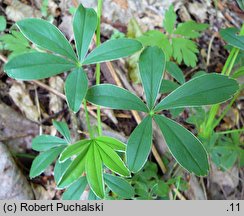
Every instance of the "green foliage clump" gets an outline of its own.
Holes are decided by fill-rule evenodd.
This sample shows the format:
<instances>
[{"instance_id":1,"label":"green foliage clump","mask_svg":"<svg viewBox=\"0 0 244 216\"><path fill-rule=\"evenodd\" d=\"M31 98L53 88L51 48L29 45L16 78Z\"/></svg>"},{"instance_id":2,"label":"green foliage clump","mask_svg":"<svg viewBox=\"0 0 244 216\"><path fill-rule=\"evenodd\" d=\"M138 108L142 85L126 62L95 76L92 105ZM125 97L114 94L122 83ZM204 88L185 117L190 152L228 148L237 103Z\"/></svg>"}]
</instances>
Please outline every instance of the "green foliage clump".
<instances>
[{"instance_id":1,"label":"green foliage clump","mask_svg":"<svg viewBox=\"0 0 244 216\"><path fill-rule=\"evenodd\" d=\"M141 36L137 38L144 46L157 46L163 50L166 56L167 62L172 58L177 61L178 64L181 64L183 62L188 66L195 67L198 59L197 58L198 50L196 42L193 40L199 37L201 32L208 28L208 24L201 24L191 20L180 24L176 25L176 14L173 5L171 5L168 11L166 11L164 19L163 26L166 32L166 34L156 30L152 30L145 33Z\"/></svg>"},{"instance_id":2,"label":"green foliage clump","mask_svg":"<svg viewBox=\"0 0 244 216\"><path fill-rule=\"evenodd\" d=\"M97 37L99 41L100 28L101 2L99 0L98 15L93 9L85 8L80 4L74 15L73 25L76 53L73 47L56 27L47 21L32 18L19 21L16 25L24 36L24 43L28 49L30 40L34 49L15 56L7 62L4 69L9 77L20 80L34 80L47 78L65 72L70 72L65 82L65 92L69 108L75 113L80 110L82 103L86 114L86 120L90 138L73 142L67 124L63 122L52 122L63 138L46 135L37 136L33 141L33 149L40 152L33 162L29 176L33 178L41 174L52 162L56 160L54 172L55 180L59 189L66 189L62 199L79 199L88 184L90 188L89 199L134 198L136 192L139 197L146 198L138 192L141 188L133 188L127 179L131 176L131 172L136 173L143 169L150 153L153 139L153 121L157 124L163 135L170 151L175 159L184 169L199 176L204 176L208 174L209 168L208 156L205 148L197 137L178 123L163 115L162 111L222 103L231 98L239 89L238 83L233 79L227 76L213 73L198 76L186 82L181 69L173 62L168 61L172 57L180 64L183 60L186 65L195 66L197 59L196 54L198 50L194 41L208 25L198 24L192 21L180 24L175 27L176 15L172 6L166 14L164 25L167 35L157 31L147 32L136 40L123 38L108 40L88 53L89 48L94 34L97 29ZM139 125L133 131L128 140L127 145L113 138L102 135L100 121L98 117L99 135L95 135L91 128L89 116L87 109L87 101L97 106L99 117L100 113L100 106L121 110L136 110L144 113L145 117ZM139 72L146 98L146 102L129 91L111 84L100 84L100 68L99 63L110 61L129 56L135 54L139 56ZM150 191L150 197L157 196L163 198L167 197L170 182L165 183L156 178L155 184ZM96 75L96 85L88 87L88 78L84 67L93 64L97 64ZM165 69L178 83L174 83L163 80ZM158 99L160 93L170 93L166 97ZM136 182L143 180L136 179L137 174L133 177ZM233 46L241 47L237 43L232 43Z\"/></svg>"}]
</instances>

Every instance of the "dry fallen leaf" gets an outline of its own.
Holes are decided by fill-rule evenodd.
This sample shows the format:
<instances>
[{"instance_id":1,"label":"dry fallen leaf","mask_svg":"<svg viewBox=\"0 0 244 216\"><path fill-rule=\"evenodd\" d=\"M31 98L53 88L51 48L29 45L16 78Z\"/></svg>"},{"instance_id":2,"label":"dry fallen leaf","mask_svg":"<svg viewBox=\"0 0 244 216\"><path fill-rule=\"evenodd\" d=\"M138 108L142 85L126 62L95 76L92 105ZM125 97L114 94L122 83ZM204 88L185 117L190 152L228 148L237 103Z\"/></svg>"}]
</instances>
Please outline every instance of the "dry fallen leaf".
<instances>
[{"instance_id":1,"label":"dry fallen leaf","mask_svg":"<svg viewBox=\"0 0 244 216\"><path fill-rule=\"evenodd\" d=\"M59 28L65 35L68 39L69 40L73 38L73 34L72 19L73 19L72 16L68 15L64 15L62 19L62 21L60 25L58 26Z\"/></svg>"},{"instance_id":2,"label":"dry fallen leaf","mask_svg":"<svg viewBox=\"0 0 244 216\"><path fill-rule=\"evenodd\" d=\"M10 90L9 94L12 99L14 102L18 107L25 115L27 118L33 121L38 121L39 115L37 107L33 104L33 102L30 97L28 90L26 88L25 84L22 82L14 82Z\"/></svg>"},{"instance_id":3,"label":"dry fallen leaf","mask_svg":"<svg viewBox=\"0 0 244 216\"><path fill-rule=\"evenodd\" d=\"M229 170L225 172L224 172L220 170L214 165L212 163L212 171L210 176L210 180L214 183L218 184L221 187L228 187L231 189L233 189L237 187L239 182L239 179L238 168L235 166Z\"/></svg>"},{"instance_id":4,"label":"dry fallen leaf","mask_svg":"<svg viewBox=\"0 0 244 216\"><path fill-rule=\"evenodd\" d=\"M128 8L128 0L115 0L113 1L117 4L123 9L127 10Z\"/></svg>"},{"instance_id":5,"label":"dry fallen leaf","mask_svg":"<svg viewBox=\"0 0 244 216\"><path fill-rule=\"evenodd\" d=\"M53 113L57 113L62 110L63 105L63 101L57 96L51 93L50 94L50 100L49 104L50 112ZM58 76L54 76L56 77L52 77L49 79L49 83L50 87L58 91L59 92L63 93L64 83L64 81Z\"/></svg>"},{"instance_id":6,"label":"dry fallen leaf","mask_svg":"<svg viewBox=\"0 0 244 216\"><path fill-rule=\"evenodd\" d=\"M205 21L208 17L208 6L210 5L205 3L207 2L202 3L195 1L193 3L189 3L188 9L189 11L199 22L204 23Z\"/></svg>"},{"instance_id":7,"label":"dry fallen leaf","mask_svg":"<svg viewBox=\"0 0 244 216\"><path fill-rule=\"evenodd\" d=\"M33 190L35 195L35 199L38 200L50 200L54 199L56 191L56 185L54 181L52 180L48 180L45 185L45 187L44 187L41 185L33 185Z\"/></svg>"},{"instance_id":8,"label":"dry fallen leaf","mask_svg":"<svg viewBox=\"0 0 244 216\"><path fill-rule=\"evenodd\" d=\"M29 120L18 112L17 112L13 109L0 101L0 141L4 141L4 143L14 151L17 152L25 152L27 148L28 149L31 149L31 142L32 138L38 134L38 125L35 123Z\"/></svg>"},{"instance_id":9,"label":"dry fallen leaf","mask_svg":"<svg viewBox=\"0 0 244 216\"><path fill-rule=\"evenodd\" d=\"M28 5L24 4L19 1L15 0L13 0L9 6L7 6L6 10L6 14L8 19L13 21L16 22L23 19L33 17L41 18L41 16L42 16L40 11L35 9Z\"/></svg>"}]
</instances>

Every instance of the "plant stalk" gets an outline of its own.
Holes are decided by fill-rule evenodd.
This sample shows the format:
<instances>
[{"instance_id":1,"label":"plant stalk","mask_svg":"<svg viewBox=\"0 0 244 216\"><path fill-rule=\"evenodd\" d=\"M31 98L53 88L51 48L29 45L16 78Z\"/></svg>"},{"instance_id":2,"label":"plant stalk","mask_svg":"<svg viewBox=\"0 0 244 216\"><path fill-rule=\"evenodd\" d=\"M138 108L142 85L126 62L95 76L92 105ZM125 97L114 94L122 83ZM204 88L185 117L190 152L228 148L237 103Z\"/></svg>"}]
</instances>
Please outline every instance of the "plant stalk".
<instances>
[{"instance_id":1,"label":"plant stalk","mask_svg":"<svg viewBox=\"0 0 244 216\"><path fill-rule=\"evenodd\" d=\"M216 124L214 124L215 118L217 114L220 107L220 105L219 104L211 107L209 114L209 116L206 123L205 128L206 128L204 132L204 137L208 138L209 137L216 126ZM240 50L239 49L234 47L231 51L229 57L228 57L226 62L224 66L221 74L225 75L230 76L230 74L234 66L235 62ZM240 35L244 35L244 25L243 23L240 33Z\"/></svg>"},{"instance_id":2,"label":"plant stalk","mask_svg":"<svg viewBox=\"0 0 244 216\"><path fill-rule=\"evenodd\" d=\"M96 34L96 46L99 46L101 43L101 20L102 10L103 0L98 0L97 12L98 18L98 24ZM99 136L103 135L102 134L101 116L101 110L100 106L97 106L97 114L98 132ZM99 63L96 66L96 85L100 84L101 76L101 67Z\"/></svg>"},{"instance_id":3,"label":"plant stalk","mask_svg":"<svg viewBox=\"0 0 244 216\"><path fill-rule=\"evenodd\" d=\"M225 116L231 108L235 101L238 97L240 92L238 92L232 99L230 103L228 105L223 111L221 115L215 122L213 128L214 126L214 128L218 126L220 122Z\"/></svg>"},{"instance_id":4,"label":"plant stalk","mask_svg":"<svg viewBox=\"0 0 244 216\"><path fill-rule=\"evenodd\" d=\"M90 118L87 107L87 102L84 98L83 103L85 113L87 126L90 137L92 140L94 138L93 129L92 131L91 125Z\"/></svg>"}]
</instances>

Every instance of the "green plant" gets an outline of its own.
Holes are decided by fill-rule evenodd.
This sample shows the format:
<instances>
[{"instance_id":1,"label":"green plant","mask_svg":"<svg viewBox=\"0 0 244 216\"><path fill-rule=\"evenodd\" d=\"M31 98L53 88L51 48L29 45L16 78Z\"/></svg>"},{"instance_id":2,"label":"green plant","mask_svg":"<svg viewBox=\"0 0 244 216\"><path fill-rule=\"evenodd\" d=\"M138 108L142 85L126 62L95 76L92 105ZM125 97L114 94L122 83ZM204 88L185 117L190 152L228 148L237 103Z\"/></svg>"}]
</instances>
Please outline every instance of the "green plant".
<instances>
[{"instance_id":1,"label":"green plant","mask_svg":"<svg viewBox=\"0 0 244 216\"><path fill-rule=\"evenodd\" d=\"M178 66L173 62L175 61L179 64L183 63L188 66L195 67L198 59L197 55L199 52L196 41L194 40L200 37L201 32L208 28L208 24L197 23L193 20L182 23L176 24L176 14L173 5L171 5L167 12L166 10L163 26L165 33L158 30L151 30L143 33L135 19L131 20L128 26L128 37L136 39L141 42L144 47L151 46L156 46L160 48L164 51L166 58L167 63L166 70L169 74L173 76L180 84L184 84L184 75ZM139 70L137 63L140 55L141 54L137 53L129 58L128 62L129 74L133 82L140 83L140 79ZM162 84L166 84L167 88L171 89L177 86L175 84L165 79Z\"/></svg>"},{"instance_id":2,"label":"green plant","mask_svg":"<svg viewBox=\"0 0 244 216\"><path fill-rule=\"evenodd\" d=\"M225 76L214 74L202 75L180 86L156 105L155 104L159 91L165 67L165 56L162 50L157 47L148 47L142 53L139 61L140 73L146 97L147 105L142 102L141 99L127 91L116 86L108 84L94 86L89 89L87 95L87 100L94 104L115 109L128 110L135 110L143 112L147 115L132 133L128 141L126 152L127 162L129 169L133 172L138 172L143 166L146 161L151 149L152 137L152 121L154 120L161 130L171 152L177 161L187 170L201 176L208 174L208 161L206 152L201 143L194 135L178 124L162 115L160 115L160 111L167 109L178 108L183 107L207 105L215 103L219 103L228 99L238 90L238 85L236 81Z\"/></svg>"},{"instance_id":3,"label":"green plant","mask_svg":"<svg viewBox=\"0 0 244 216\"><path fill-rule=\"evenodd\" d=\"M240 30L240 34L238 36L238 30L232 28L228 28L220 32L223 38L232 48L229 56L227 60L226 61L221 74L228 76L230 76L238 56L244 49L244 24ZM215 128L222 119L231 107L235 100L235 97L231 102L230 104L224 112L224 116L223 114L217 119L215 119L219 110L220 106L218 105L213 106L210 110L208 116L204 122L202 126L206 129L202 132L201 136L202 136L207 139L209 139L211 135ZM232 77L238 77L243 75L242 69L238 71L238 73L234 73ZM243 90L243 86L242 84L239 91Z\"/></svg>"},{"instance_id":4,"label":"green plant","mask_svg":"<svg viewBox=\"0 0 244 216\"><path fill-rule=\"evenodd\" d=\"M53 18L50 16L48 18L49 13L48 15L48 11L49 7L48 9L49 3L49 1L47 0L43 0L41 4L41 8L40 8L42 16L43 17L47 17L47 19Z\"/></svg>"},{"instance_id":5,"label":"green plant","mask_svg":"<svg viewBox=\"0 0 244 216\"><path fill-rule=\"evenodd\" d=\"M22 33L12 29L10 33L11 34L5 34L0 36L0 43L1 45L0 50L3 51L9 51L11 52L9 56L7 57L10 59L18 55L35 51L36 50L32 49L30 45L28 40L24 37Z\"/></svg>"},{"instance_id":6,"label":"green plant","mask_svg":"<svg viewBox=\"0 0 244 216\"><path fill-rule=\"evenodd\" d=\"M225 132L221 132L213 134L209 143L210 146L208 146L210 154L210 156L212 160L217 166L218 167L224 171L226 171L233 167L234 164L237 163L239 167L243 167L244 154L243 143L240 142L240 136L241 130L240 132L236 131L232 131L229 135L227 131Z\"/></svg>"},{"instance_id":7,"label":"green plant","mask_svg":"<svg viewBox=\"0 0 244 216\"><path fill-rule=\"evenodd\" d=\"M242 83L239 90L226 107L221 113L221 114L218 118L217 116L220 106L218 105L213 106L209 111L198 108L192 111L191 117L186 121L195 125L198 132L198 137L202 140L208 151L213 162L220 168L225 171L229 169L238 161L239 165L243 167L243 154L244 156L243 144L240 143L240 137L243 129L232 130L228 131L215 132L214 128L215 129L231 108L237 98L244 87ZM220 31L222 37L228 44L228 48L230 48L230 54L225 64L223 69L222 74L236 78L243 76L243 68L241 63L243 54L244 46L244 27L241 28L239 36L238 34L239 30L234 28L228 28ZM235 65L237 65L237 69L233 70ZM232 73L230 72L235 71Z\"/></svg>"},{"instance_id":8,"label":"green plant","mask_svg":"<svg viewBox=\"0 0 244 216\"><path fill-rule=\"evenodd\" d=\"M74 17L73 26L76 44L77 57L72 47L68 42L62 33L53 25L46 21L39 19L27 19L17 22L16 25L24 35L28 39L39 48L42 49L42 52L34 52L20 55L8 62L5 66L5 70L10 77L23 80L31 80L42 79L50 77L66 71L73 70L68 76L66 81L65 90L69 106L75 113L79 110L81 103L85 96L88 86L88 81L83 66L117 59L123 57L125 57L141 49L141 45L139 42L129 39L110 40L99 46L86 56L88 49L97 26L97 17L96 12L92 9L87 9L82 6L79 6ZM50 53L43 52L45 50L52 52Z\"/></svg>"},{"instance_id":9,"label":"green plant","mask_svg":"<svg viewBox=\"0 0 244 216\"><path fill-rule=\"evenodd\" d=\"M88 81L87 76L83 68L86 65L98 63L113 60L130 55L142 48L141 44L135 40L127 39L110 40L100 45L100 29L101 1L99 1L98 18L95 10L84 8L81 4L76 11L73 22L77 55L62 33L53 25L41 19L28 19L17 22L16 24L25 37L27 38L38 48L39 52L26 53L10 59L5 66L5 71L11 77L22 80L29 80L42 79L50 77L66 71L73 70L68 76L65 83L65 89L68 105L76 113L79 109L83 100L90 139L79 141L72 145L67 125L63 122L54 122L54 125L60 133L66 139L44 135L39 136L33 140L33 149L41 152L33 162L30 173L31 178L38 176L58 157L55 168L55 178L58 188L68 188L63 198L71 197L70 191L87 181L96 196L103 198L105 197L104 182L117 193L121 193L116 185L116 181L124 184L130 189L129 184L124 180L114 176L103 175L103 165L120 175L128 177L130 173L116 151L125 152L125 145L117 140L107 137L102 136L101 129L100 113L98 113L98 120L99 136L95 138L91 128L85 98L88 87ZM96 29L97 29L97 47L87 55L88 49ZM100 65L97 64L96 73L96 79L98 85L100 81ZM130 194L133 195L132 191L127 191L127 199ZM86 177L81 177L84 171L86 172ZM77 198L77 194L72 198Z\"/></svg>"},{"instance_id":10,"label":"green plant","mask_svg":"<svg viewBox=\"0 0 244 216\"><path fill-rule=\"evenodd\" d=\"M183 23L178 24L175 28L176 22L176 14L173 5L171 5L168 11L166 11L164 19L163 26L166 32L166 34L156 30L152 30L145 33L141 36L136 38L145 46L157 46L163 50L166 56L167 62L173 57L180 65L183 61L187 66L196 67L197 58L196 54L199 52L197 46L196 42L193 40L199 37L201 32L205 30L208 26L208 24L201 24L191 20Z\"/></svg>"},{"instance_id":11,"label":"green plant","mask_svg":"<svg viewBox=\"0 0 244 216\"><path fill-rule=\"evenodd\" d=\"M114 196L109 196L111 191L121 198L130 198L134 196L134 190L124 177L131 177L131 172L139 172L145 163L150 152L153 137L152 122L154 120L164 136L170 151L179 164L190 172L200 176L207 175L209 169L207 153L201 143L193 134L177 123L161 114L162 110L181 108L191 106L197 106L208 105L222 102L232 97L239 87L235 80L223 75L213 74L202 75L186 82L182 72L176 64L172 62L166 63L166 56L161 48L154 46L146 47L140 55L139 64L140 74L146 97L146 105L140 98L126 90L110 84L100 84L100 63L113 60L131 55L142 49L141 43L135 40L123 38L108 41L100 45L100 22L102 11L102 1L98 0L98 14L92 9L88 9L80 5L74 15L73 25L75 40L76 53L61 32L53 25L44 20L36 19L28 19L17 22L17 26L26 38L30 40L37 48L34 52L22 54L10 59L5 66L6 73L12 78L24 80L44 79L71 70L65 82L65 91L69 108L75 112L79 111L82 103L86 114L86 120L90 138L72 143L68 126L63 122L52 122L64 139L47 135L38 136L33 141L33 149L40 152L33 162L30 173L31 178L40 175L57 158L54 171L55 180L59 189L67 188L62 198L67 199L79 199L87 184L91 187L89 199L110 198ZM135 110L143 112L147 115L133 132L128 141L127 145L113 138L102 135L100 112L100 106L123 110ZM207 28L202 26L197 27L194 23L191 23L194 27L189 36L186 32L190 24L179 26L174 31L175 17L172 6L166 16L165 27L173 41L173 55L180 63L183 57L185 62L191 64L196 61L193 46L194 42L185 38L196 38L201 30ZM159 92L163 88L162 83L165 68L182 85L174 89L171 93L156 104ZM98 136L91 128L89 115L87 109L87 101L97 105ZM88 88L88 79L83 67L91 64L96 64L96 85ZM95 31L97 47L87 55L87 53ZM182 48L178 43L191 44L190 48ZM185 36L180 40L173 37L175 33ZM123 160L124 153L126 153L127 168ZM110 170L105 171L104 166Z\"/></svg>"},{"instance_id":12,"label":"green plant","mask_svg":"<svg viewBox=\"0 0 244 216\"><path fill-rule=\"evenodd\" d=\"M233 167L234 164L238 163L239 166L242 167L244 166L244 153L243 144L241 141L241 133L243 133L244 129L231 130L218 132L213 131L210 138L206 139L203 137L201 135L205 128L203 124L207 118L208 112L202 108L191 108L190 116L187 120L187 122L196 126L198 136L202 141L208 152L210 156L210 159L214 162L217 167L225 171Z\"/></svg>"},{"instance_id":13,"label":"green plant","mask_svg":"<svg viewBox=\"0 0 244 216\"><path fill-rule=\"evenodd\" d=\"M128 183L124 180L115 176L111 177L108 175L103 176L103 164L105 166L114 172L122 176L129 177L130 173L121 159L116 152L121 152L122 154L125 150L125 144L113 138L102 136L88 140L81 140L71 145L70 133L67 124L63 122L58 122L54 121L53 123L56 128L64 138L64 139L47 135L42 135L35 138L32 143L32 148L37 151L41 151L41 154L37 156L33 162L30 172L30 177L32 178L40 175L59 155L59 158L56 163L54 171L55 180L59 189L68 188L64 195L65 200L68 197L76 200L82 193L88 183L91 187L96 195L101 198L105 197L104 190L104 185L103 181L116 193L123 197L133 196L133 191ZM119 190L121 182L125 185L124 189L128 195L126 196ZM77 189L75 196L71 192L80 184L85 185L85 186ZM81 177L85 171L86 176Z\"/></svg>"},{"instance_id":14,"label":"green plant","mask_svg":"<svg viewBox=\"0 0 244 216\"><path fill-rule=\"evenodd\" d=\"M166 181L162 179L161 178L158 174L158 169L157 164L153 163L154 162L147 161L147 162L143 168L131 178L131 184L134 188L135 194L134 199L141 200L153 200L157 199L162 200L168 200L169 198L170 186L173 185L177 185L178 189L183 191L187 189L187 182L186 182L180 178L180 176L169 179Z\"/></svg>"}]
</instances>

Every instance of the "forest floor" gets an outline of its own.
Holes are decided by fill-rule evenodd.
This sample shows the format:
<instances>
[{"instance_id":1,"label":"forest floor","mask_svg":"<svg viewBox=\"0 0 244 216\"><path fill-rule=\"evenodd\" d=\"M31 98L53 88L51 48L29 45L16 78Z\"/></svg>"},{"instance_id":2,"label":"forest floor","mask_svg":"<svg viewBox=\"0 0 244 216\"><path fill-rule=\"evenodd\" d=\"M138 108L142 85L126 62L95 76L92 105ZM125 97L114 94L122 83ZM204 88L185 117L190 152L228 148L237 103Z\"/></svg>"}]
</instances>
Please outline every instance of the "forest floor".
<instances>
[{"instance_id":1,"label":"forest floor","mask_svg":"<svg viewBox=\"0 0 244 216\"><path fill-rule=\"evenodd\" d=\"M84 113L82 109L77 115L70 112L64 99L64 82L66 75L61 75L37 82L23 82L10 79L3 71L3 65L8 60L9 51L0 51L0 144L5 144L8 148L0 148L0 154L8 154L5 160L13 157L17 166L11 170L13 175L23 175L29 180L18 187L28 184L26 197L38 199L60 199L62 192L55 189L55 185L52 166L40 176L32 180L28 178L31 162L38 153L31 149L31 139L41 133L55 135L57 131L52 125L52 119L60 120L65 119L69 124L72 134L72 139L77 140L85 136L87 129L84 120ZM198 71L216 72L220 73L228 56L228 52L225 48L225 43L218 33L221 28L232 27L240 28L244 19L244 12L240 9L235 1L220 1L200 0L196 1L172 0L165 1L159 0L104 0L104 8L102 18L102 41L124 34L139 31L130 24L132 19L136 20L142 32L154 29L163 30L162 25L165 12L170 5L174 4L177 15L177 23L184 22L192 19L200 23L208 23L210 26L197 41L199 48L198 62L196 67L192 68L182 65L181 66L187 81ZM184 184L177 188L177 184L172 186L172 194L176 193L178 199L244 199L244 168L240 168L237 163L226 171L222 171L212 164L210 175L204 179L189 174L175 165L175 161L168 155L166 146L157 128L156 129L154 140L156 156L150 155L150 161L158 166L156 175L161 179L166 180L180 176ZM0 12L7 20L7 27L3 34L8 33L11 27L16 21L29 17L42 17L52 21L60 29L71 42L73 41L72 20L71 12L80 2L89 7L96 7L96 0L74 0L70 1L62 0L49 0L46 5L40 0L0 0ZM143 91L137 75L132 69L129 60L121 60L110 63L101 64L102 82L115 84L123 87L142 97ZM112 111L108 109L102 109L103 132L125 141L137 125L141 115L127 111ZM244 91L239 96L226 116L217 127L216 131L230 130L244 127ZM196 134L195 126L186 122L189 115L189 109L185 109L174 119ZM90 84L95 84L94 67L90 66L86 68ZM2 170L0 165L0 184L6 185L8 181L6 170ZM92 124L96 125L96 108L89 104L89 112L92 118ZM167 172L159 162L160 158L167 162ZM244 139L243 133L238 140L243 143ZM220 112L225 108L227 104L222 104ZM0 155L0 163L4 163L4 158ZM164 113L172 118L171 113ZM244 82L242 77L239 82ZM12 156L8 155L10 151Z\"/></svg>"}]
</instances>

